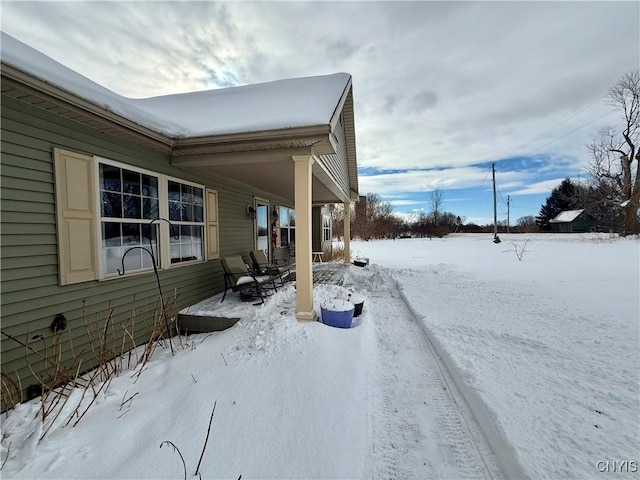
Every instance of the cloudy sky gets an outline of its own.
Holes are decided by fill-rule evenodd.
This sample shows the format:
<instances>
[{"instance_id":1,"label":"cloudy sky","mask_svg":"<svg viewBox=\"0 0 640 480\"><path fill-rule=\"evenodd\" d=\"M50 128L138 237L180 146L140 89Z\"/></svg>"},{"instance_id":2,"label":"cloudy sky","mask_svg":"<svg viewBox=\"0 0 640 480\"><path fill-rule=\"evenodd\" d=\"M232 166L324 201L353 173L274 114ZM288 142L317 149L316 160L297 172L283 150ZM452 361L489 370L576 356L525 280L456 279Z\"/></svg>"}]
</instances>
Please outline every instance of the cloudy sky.
<instances>
[{"instance_id":1,"label":"cloudy sky","mask_svg":"<svg viewBox=\"0 0 640 480\"><path fill-rule=\"evenodd\" d=\"M431 211L430 196L434 188L443 192L444 209L478 223L493 222L491 163L496 163L499 220L506 220L508 197L512 224L521 216L537 214L549 191L567 177L584 177L589 158L586 145L603 127L619 125L619 114L605 101L608 88L625 73L640 67L640 2L115 2L1 2L1 30L108 88L128 97L146 97L344 71L353 75L357 146L361 193L377 192L400 213Z\"/></svg>"}]
</instances>

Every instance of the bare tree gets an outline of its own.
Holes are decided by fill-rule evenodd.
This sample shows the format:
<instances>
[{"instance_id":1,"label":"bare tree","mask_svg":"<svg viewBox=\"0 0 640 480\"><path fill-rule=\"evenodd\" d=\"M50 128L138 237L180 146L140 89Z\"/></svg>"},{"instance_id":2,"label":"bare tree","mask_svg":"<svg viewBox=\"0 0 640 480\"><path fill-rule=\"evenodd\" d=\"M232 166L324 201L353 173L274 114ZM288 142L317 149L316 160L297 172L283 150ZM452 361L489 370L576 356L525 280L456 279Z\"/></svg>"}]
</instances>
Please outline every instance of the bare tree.
<instances>
[{"instance_id":1,"label":"bare tree","mask_svg":"<svg viewBox=\"0 0 640 480\"><path fill-rule=\"evenodd\" d=\"M345 213L344 208L344 204L334 204L331 211L332 223L332 229L333 235L339 238L342 237L344 230L344 219ZM351 211L353 211L353 207L351 207Z\"/></svg>"},{"instance_id":2,"label":"bare tree","mask_svg":"<svg viewBox=\"0 0 640 480\"><path fill-rule=\"evenodd\" d=\"M439 224L441 208L444 200L444 196L441 190L436 189L431 192L430 201L432 210L433 220L433 224L438 225Z\"/></svg>"},{"instance_id":3,"label":"bare tree","mask_svg":"<svg viewBox=\"0 0 640 480\"><path fill-rule=\"evenodd\" d=\"M599 137L588 146L593 158L588 168L596 188L608 193L603 201L614 203L621 208L623 220L623 234L640 233L640 223L638 217L638 208L640 204L640 170L638 166L640 155L638 149L640 137L640 71L633 71L624 75L610 90L608 95L610 104L621 111L623 127L619 132L611 128L601 132Z\"/></svg>"},{"instance_id":4,"label":"bare tree","mask_svg":"<svg viewBox=\"0 0 640 480\"><path fill-rule=\"evenodd\" d=\"M391 204L382 200L381 196L375 193L367 193L365 208L359 211L356 208L356 213L352 221L352 231L354 237L359 237L364 240L368 240L372 238L382 238L393 234L390 225L390 218L393 213L393 208Z\"/></svg>"},{"instance_id":5,"label":"bare tree","mask_svg":"<svg viewBox=\"0 0 640 480\"><path fill-rule=\"evenodd\" d=\"M517 226L519 231L525 233L532 233L537 232L540 230L536 222L536 217L532 215L521 217L517 220Z\"/></svg>"}]
</instances>

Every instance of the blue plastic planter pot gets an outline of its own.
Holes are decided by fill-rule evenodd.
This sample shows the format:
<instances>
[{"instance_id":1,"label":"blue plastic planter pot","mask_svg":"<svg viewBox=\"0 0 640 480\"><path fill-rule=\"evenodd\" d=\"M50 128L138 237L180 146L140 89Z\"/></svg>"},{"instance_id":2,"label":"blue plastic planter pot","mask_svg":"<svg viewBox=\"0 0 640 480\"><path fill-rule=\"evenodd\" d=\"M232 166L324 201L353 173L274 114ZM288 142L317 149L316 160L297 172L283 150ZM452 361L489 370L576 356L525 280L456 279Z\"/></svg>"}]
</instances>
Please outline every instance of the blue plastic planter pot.
<instances>
[{"instance_id":1,"label":"blue plastic planter pot","mask_svg":"<svg viewBox=\"0 0 640 480\"><path fill-rule=\"evenodd\" d=\"M351 328L354 311L354 306L350 301L339 299L332 299L321 306L321 313L322 323L331 326L339 328Z\"/></svg>"}]
</instances>

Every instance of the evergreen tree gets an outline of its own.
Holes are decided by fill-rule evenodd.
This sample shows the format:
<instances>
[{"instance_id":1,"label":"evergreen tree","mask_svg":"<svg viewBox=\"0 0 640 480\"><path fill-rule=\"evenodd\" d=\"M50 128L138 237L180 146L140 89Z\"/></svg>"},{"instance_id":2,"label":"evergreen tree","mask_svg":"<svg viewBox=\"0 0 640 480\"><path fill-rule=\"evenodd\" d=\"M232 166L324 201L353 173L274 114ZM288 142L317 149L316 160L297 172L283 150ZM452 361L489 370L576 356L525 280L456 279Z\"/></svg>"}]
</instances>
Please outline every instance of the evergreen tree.
<instances>
[{"instance_id":1,"label":"evergreen tree","mask_svg":"<svg viewBox=\"0 0 640 480\"><path fill-rule=\"evenodd\" d=\"M551 195L547 198L545 203L541 208L539 214L536 218L537 225L544 231L550 231L550 226L549 221L556 217L561 211L581 209L581 186L573 183L568 177L557 187L552 190Z\"/></svg>"}]
</instances>

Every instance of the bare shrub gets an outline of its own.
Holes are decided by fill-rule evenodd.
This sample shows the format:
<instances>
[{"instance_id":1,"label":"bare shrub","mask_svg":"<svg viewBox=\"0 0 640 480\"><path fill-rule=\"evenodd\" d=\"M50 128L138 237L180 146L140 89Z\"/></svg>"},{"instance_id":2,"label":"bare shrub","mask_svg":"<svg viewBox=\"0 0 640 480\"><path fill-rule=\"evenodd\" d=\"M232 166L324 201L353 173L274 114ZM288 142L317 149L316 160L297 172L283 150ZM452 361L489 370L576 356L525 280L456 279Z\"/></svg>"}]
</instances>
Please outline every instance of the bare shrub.
<instances>
[{"instance_id":1,"label":"bare shrub","mask_svg":"<svg viewBox=\"0 0 640 480\"><path fill-rule=\"evenodd\" d=\"M62 416L64 425L77 426L97 399L108 390L112 381L124 371L139 369L135 374L139 377L158 346L164 346L164 342L175 330L167 331L168 319L175 323L175 302L177 296L168 301L163 301L161 309L156 308L153 314L153 327L141 354L139 354L135 339L136 312L132 306L130 318L117 327L114 322L114 309L109 306L105 319L101 321L99 317L89 318L83 301L83 321L89 347L81 352L75 352L70 326L64 333L56 330L48 341L43 335L27 336L24 341L4 332L4 336L24 347L26 364L31 374L37 382L33 390L40 398L39 416L44 425L43 432L39 440L43 439ZM19 377L16 382L3 370L2 375L2 399L7 409L23 401L22 388ZM63 366L62 357L62 336L67 335L72 360ZM135 394L124 400L121 406L130 405ZM43 365L38 369L33 363L32 358ZM89 370L82 367L90 362L93 367ZM184 349L191 347L180 340Z\"/></svg>"},{"instance_id":2,"label":"bare shrub","mask_svg":"<svg viewBox=\"0 0 640 480\"><path fill-rule=\"evenodd\" d=\"M23 390L20 378L16 372L15 378L11 376L2 369L1 374L0 393L1 391L2 404L6 406L12 406L22 402L24 399L23 394Z\"/></svg>"},{"instance_id":3,"label":"bare shrub","mask_svg":"<svg viewBox=\"0 0 640 480\"><path fill-rule=\"evenodd\" d=\"M514 252L518 260L518 261L522 261L522 259L526 251L528 240L527 240L522 244L518 244L514 242L511 242L509 247L508 249L503 251L503 253L512 252Z\"/></svg>"},{"instance_id":4,"label":"bare shrub","mask_svg":"<svg viewBox=\"0 0 640 480\"><path fill-rule=\"evenodd\" d=\"M338 245L340 246L335 246L329 251L324 252L324 260L328 262L341 261L344 259L344 253L345 251L344 246Z\"/></svg>"}]
</instances>

